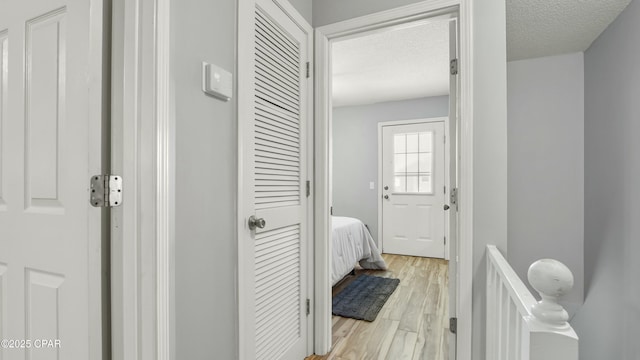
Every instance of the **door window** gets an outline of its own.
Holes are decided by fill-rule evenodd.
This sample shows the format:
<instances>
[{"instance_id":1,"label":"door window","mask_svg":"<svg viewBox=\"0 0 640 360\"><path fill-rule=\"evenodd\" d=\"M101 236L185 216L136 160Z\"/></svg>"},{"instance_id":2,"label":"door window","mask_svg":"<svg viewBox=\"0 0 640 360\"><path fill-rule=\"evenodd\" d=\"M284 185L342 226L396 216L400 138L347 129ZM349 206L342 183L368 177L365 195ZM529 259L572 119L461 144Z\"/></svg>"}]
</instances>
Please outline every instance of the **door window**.
<instances>
[{"instance_id":1,"label":"door window","mask_svg":"<svg viewBox=\"0 0 640 360\"><path fill-rule=\"evenodd\" d=\"M402 133L394 135L394 193L412 193L433 194L433 161L434 143L433 139L434 135L433 131L427 132Z\"/></svg>"}]
</instances>

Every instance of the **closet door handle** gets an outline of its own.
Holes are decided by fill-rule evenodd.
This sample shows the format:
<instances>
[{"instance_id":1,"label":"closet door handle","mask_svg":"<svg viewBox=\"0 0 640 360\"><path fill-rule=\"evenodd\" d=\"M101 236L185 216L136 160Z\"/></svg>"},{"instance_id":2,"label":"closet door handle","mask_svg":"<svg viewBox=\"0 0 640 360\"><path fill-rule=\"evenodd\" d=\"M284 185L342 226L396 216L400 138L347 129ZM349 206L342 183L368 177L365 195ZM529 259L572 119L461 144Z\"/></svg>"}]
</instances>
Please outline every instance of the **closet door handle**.
<instances>
[{"instance_id":1,"label":"closet door handle","mask_svg":"<svg viewBox=\"0 0 640 360\"><path fill-rule=\"evenodd\" d=\"M389 199L389 195L384 195L384 199L388 199L387 200Z\"/></svg>"},{"instance_id":2,"label":"closet door handle","mask_svg":"<svg viewBox=\"0 0 640 360\"><path fill-rule=\"evenodd\" d=\"M248 221L248 225L250 230L254 230L257 228L263 229L266 225L266 221L262 218L256 218L256 217L252 215L249 219Z\"/></svg>"}]
</instances>

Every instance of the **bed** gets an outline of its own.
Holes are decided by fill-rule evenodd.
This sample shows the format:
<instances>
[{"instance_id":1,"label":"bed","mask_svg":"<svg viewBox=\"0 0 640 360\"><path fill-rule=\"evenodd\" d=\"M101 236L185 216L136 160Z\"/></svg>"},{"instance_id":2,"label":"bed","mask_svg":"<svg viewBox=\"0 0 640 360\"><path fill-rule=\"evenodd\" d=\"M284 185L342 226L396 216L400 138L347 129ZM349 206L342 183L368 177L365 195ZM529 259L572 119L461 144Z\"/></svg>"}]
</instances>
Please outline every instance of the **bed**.
<instances>
[{"instance_id":1,"label":"bed","mask_svg":"<svg viewBox=\"0 0 640 360\"><path fill-rule=\"evenodd\" d=\"M333 242L331 275L332 285L336 284L346 275L353 270L357 262L363 269L373 269L386 270L387 266L380 254L374 241L364 223L356 218L332 216L332 236Z\"/></svg>"}]
</instances>

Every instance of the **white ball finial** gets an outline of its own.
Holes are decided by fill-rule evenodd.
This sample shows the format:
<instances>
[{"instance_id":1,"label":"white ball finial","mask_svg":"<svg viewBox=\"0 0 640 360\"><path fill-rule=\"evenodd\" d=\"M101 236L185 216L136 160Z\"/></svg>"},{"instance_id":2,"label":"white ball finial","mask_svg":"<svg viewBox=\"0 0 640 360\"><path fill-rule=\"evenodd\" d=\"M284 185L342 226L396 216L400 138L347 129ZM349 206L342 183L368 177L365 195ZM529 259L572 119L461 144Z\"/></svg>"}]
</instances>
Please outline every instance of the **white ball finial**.
<instances>
[{"instance_id":1,"label":"white ball finial","mask_svg":"<svg viewBox=\"0 0 640 360\"><path fill-rule=\"evenodd\" d=\"M528 270L528 279L533 288L540 294L541 300L531 308L533 315L540 321L547 324L559 327L567 327L568 315L565 309L558 303L558 299L569 292L573 288L574 282L573 274L564 264L556 260L550 259L542 259L533 263Z\"/></svg>"}]
</instances>

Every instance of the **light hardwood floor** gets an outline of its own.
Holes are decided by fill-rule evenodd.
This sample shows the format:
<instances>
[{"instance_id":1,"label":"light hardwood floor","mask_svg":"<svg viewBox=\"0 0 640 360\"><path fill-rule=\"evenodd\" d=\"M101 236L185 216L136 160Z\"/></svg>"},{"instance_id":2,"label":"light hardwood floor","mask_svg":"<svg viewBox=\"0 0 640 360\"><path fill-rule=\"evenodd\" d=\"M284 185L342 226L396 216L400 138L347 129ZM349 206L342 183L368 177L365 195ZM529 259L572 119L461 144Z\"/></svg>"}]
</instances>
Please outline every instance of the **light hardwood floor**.
<instances>
[{"instance_id":1,"label":"light hardwood floor","mask_svg":"<svg viewBox=\"0 0 640 360\"><path fill-rule=\"evenodd\" d=\"M448 260L382 254L389 268L387 271L357 270L355 275L363 274L399 278L400 284L383 307L374 322L369 322L333 316L333 350L325 356L312 355L305 360L350 360L373 359L382 360L417 359L443 360L448 359L448 307L449 303L448 288ZM332 290L334 295L348 285L356 276L349 276Z\"/></svg>"}]
</instances>

